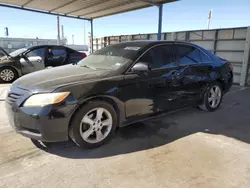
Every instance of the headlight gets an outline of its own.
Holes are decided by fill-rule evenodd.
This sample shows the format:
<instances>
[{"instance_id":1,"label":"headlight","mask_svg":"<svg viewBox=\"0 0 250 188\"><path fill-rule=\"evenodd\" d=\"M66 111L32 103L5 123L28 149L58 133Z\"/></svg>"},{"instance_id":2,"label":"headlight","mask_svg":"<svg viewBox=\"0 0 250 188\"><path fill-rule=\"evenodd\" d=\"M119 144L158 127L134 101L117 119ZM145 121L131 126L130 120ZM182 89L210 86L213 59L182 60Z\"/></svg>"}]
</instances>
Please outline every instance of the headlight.
<instances>
[{"instance_id":1,"label":"headlight","mask_svg":"<svg viewBox=\"0 0 250 188\"><path fill-rule=\"evenodd\" d=\"M63 101L70 93L71 92L62 92L58 93L52 93L36 94L30 97L24 102L23 106L26 107L39 106L43 106L53 104L59 103Z\"/></svg>"}]
</instances>

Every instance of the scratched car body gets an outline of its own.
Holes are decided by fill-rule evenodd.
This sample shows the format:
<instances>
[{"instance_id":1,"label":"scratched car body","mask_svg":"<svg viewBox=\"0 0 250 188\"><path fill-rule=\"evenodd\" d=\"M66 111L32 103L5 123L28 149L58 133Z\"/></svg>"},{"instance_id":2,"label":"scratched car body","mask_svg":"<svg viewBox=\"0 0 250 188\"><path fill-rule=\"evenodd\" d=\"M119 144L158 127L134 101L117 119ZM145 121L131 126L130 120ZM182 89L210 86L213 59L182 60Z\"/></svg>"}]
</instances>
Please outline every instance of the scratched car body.
<instances>
[{"instance_id":1,"label":"scratched car body","mask_svg":"<svg viewBox=\"0 0 250 188\"><path fill-rule=\"evenodd\" d=\"M232 68L229 62L220 58L201 47L190 43L182 42L150 41L135 41L120 43L106 47L96 52L74 65L68 65L33 73L23 77L14 82L11 87L6 99L6 105L11 124L18 133L35 140L46 142L54 142L72 139L78 146L90 148L98 147L108 141L115 132L116 128L131 124L189 106L199 106L202 110L213 111L219 108L224 94L230 89L233 79Z\"/></svg>"}]
</instances>

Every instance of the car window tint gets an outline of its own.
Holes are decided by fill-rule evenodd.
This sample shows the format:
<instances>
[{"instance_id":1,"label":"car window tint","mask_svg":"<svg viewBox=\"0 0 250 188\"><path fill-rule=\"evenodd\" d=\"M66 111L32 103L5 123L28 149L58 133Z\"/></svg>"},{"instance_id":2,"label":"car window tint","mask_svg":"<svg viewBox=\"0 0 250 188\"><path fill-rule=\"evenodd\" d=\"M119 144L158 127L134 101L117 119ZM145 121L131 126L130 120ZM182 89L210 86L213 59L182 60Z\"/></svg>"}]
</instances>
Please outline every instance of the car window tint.
<instances>
[{"instance_id":1,"label":"car window tint","mask_svg":"<svg viewBox=\"0 0 250 188\"><path fill-rule=\"evenodd\" d=\"M46 66L54 66L52 67L64 65L67 61L66 62L67 57L67 53L65 49L63 48L59 48L53 47L48 49L47 60Z\"/></svg>"},{"instance_id":2,"label":"car window tint","mask_svg":"<svg viewBox=\"0 0 250 188\"><path fill-rule=\"evenodd\" d=\"M42 58L43 60L45 56L45 48L37 48L39 49L35 49L31 51L26 54L26 57L34 57L38 56Z\"/></svg>"},{"instance_id":3,"label":"car window tint","mask_svg":"<svg viewBox=\"0 0 250 188\"><path fill-rule=\"evenodd\" d=\"M179 64L182 65L196 64L201 62L201 60L200 51L198 49L191 46L179 45L176 46L177 54L179 57Z\"/></svg>"},{"instance_id":4,"label":"car window tint","mask_svg":"<svg viewBox=\"0 0 250 188\"><path fill-rule=\"evenodd\" d=\"M212 61L210 57L204 53L205 52L200 51L201 61L204 62Z\"/></svg>"},{"instance_id":5,"label":"car window tint","mask_svg":"<svg viewBox=\"0 0 250 188\"><path fill-rule=\"evenodd\" d=\"M51 51L49 48L49 56L52 56L53 59L64 58L66 58L67 54L65 49L59 49L61 48L56 49L58 48L53 48Z\"/></svg>"},{"instance_id":6,"label":"car window tint","mask_svg":"<svg viewBox=\"0 0 250 188\"><path fill-rule=\"evenodd\" d=\"M152 69L165 68L169 67L176 66L176 64L174 60L173 55L172 46L170 45L160 45L162 46L157 46L148 51L141 59L140 61L143 62L149 63L149 64Z\"/></svg>"},{"instance_id":7,"label":"car window tint","mask_svg":"<svg viewBox=\"0 0 250 188\"><path fill-rule=\"evenodd\" d=\"M76 63L84 58L83 57L79 52L77 52L72 50L71 52L71 50L67 53L69 53L69 62L72 63Z\"/></svg>"}]
</instances>

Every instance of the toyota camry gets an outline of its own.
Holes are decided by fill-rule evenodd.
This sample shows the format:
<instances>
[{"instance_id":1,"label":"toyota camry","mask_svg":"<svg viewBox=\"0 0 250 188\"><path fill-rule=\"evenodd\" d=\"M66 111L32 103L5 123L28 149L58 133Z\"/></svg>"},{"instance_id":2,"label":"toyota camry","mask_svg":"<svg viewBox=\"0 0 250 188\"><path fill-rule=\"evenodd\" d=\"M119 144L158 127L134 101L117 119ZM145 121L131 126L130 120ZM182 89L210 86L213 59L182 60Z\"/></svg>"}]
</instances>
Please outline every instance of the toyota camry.
<instances>
[{"instance_id":1,"label":"toyota camry","mask_svg":"<svg viewBox=\"0 0 250 188\"><path fill-rule=\"evenodd\" d=\"M197 45L185 42L149 41L136 41L132 42L125 42L105 47L77 63L31 73L16 80L9 89L6 100L6 106L10 123L16 132L32 139L47 142L65 141L69 139L73 140L78 146L86 148L95 148L107 142L113 135L117 128L138 122L189 106L197 106L204 110L212 112L218 109L226 92L230 89L233 79L232 67L228 61L218 57L211 52Z\"/></svg>"}]
</instances>

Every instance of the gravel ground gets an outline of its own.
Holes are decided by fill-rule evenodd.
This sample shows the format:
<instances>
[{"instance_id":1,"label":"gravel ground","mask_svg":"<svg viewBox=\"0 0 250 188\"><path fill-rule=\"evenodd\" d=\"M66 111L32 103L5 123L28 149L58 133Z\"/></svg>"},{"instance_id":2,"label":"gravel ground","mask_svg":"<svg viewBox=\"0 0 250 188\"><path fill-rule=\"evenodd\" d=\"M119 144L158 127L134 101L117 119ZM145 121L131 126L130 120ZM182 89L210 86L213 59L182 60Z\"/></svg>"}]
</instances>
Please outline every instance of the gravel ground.
<instances>
[{"instance_id":1,"label":"gravel ground","mask_svg":"<svg viewBox=\"0 0 250 188\"><path fill-rule=\"evenodd\" d=\"M38 149L26 138L16 134L10 127L7 119L3 101L0 101L0 187L13 188L26 187L63 187L116 188L140 187L147 188L157 187L182 188L193 188L197 187L208 188L228 187L237 188L249 188L250 182L250 89L234 87L230 93L225 96L224 101L220 109L214 113L204 112L194 108L185 110L150 121L129 126L118 130L114 139L108 144L100 148L92 150L83 150L76 147L70 142L54 143L49 150ZM8 85L0 86L0 93L8 87Z\"/></svg>"}]
</instances>

